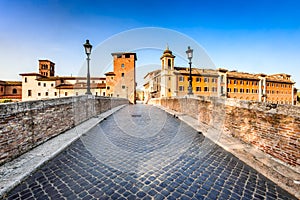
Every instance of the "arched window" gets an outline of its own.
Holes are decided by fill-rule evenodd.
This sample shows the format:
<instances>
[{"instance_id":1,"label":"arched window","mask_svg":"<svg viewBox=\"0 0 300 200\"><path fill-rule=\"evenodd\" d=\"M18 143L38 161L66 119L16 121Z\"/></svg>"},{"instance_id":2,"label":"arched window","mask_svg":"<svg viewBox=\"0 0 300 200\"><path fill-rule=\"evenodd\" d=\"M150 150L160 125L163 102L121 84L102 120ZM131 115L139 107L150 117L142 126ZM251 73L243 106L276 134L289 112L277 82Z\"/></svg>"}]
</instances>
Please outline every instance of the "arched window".
<instances>
[{"instance_id":1,"label":"arched window","mask_svg":"<svg viewBox=\"0 0 300 200\"><path fill-rule=\"evenodd\" d=\"M171 66L171 59L168 59L168 67L170 70Z\"/></svg>"},{"instance_id":2,"label":"arched window","mask_svg":"<svg viewBox=\"0 0 300 200\"><path fill-rule=\"evenodd\" d=\"M13 94L17 94L17 89L15 88L13 88L12 92Z\"/></svg>"}]
</instances>

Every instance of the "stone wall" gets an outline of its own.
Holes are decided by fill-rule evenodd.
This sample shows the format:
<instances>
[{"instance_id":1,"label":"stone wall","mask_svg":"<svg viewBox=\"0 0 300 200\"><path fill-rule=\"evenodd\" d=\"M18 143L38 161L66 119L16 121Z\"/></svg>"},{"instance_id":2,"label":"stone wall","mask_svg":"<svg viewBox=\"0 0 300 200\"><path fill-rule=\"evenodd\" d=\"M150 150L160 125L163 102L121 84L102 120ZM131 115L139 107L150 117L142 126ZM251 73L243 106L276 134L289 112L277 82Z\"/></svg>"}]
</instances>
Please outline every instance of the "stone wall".
<instances>
[{"instance_id":1,"label":"stone wall","mask_svg":"<svg viewBox=\"0 0 300 200\"><path fill-rule=\"evenodd\" d=\"M128 104L128 100L126 99L101 97L96 97L78 96L76 97L69 97L46 100L32 101L4 104L0 104L0 165L24 153L38 145L57 135L94 116L104 112L114 107L124 104Z\"/></svg>"},{"instance_id":2,"label":"stone wall","mask_svg":"<svg viewBox=\"0 0 300 200\"><path fill-rule=\"evenodd\" d=\"M198 98L171 98L153 99L149 102L153 104L158 104L170 109L192 116L194 118L198 119L199 124L204 124L222 131L224 134L228 134L241 140L242 142L253 145L259 149L279 160L291 166L298 168L300 167L300 107L288 105L280 105L267 103L246 101L231 99L224 99L209 97L200 97Z\"/></svg>"}]
</instances>

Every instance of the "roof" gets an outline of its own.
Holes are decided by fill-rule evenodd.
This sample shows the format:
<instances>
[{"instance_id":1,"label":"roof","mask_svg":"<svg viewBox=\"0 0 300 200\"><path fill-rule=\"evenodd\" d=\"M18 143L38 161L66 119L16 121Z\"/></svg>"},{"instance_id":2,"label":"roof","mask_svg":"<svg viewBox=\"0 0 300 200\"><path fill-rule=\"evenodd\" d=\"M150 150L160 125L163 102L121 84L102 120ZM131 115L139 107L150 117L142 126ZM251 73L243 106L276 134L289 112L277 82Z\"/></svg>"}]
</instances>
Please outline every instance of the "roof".
<instances>
[{"instance_id":1,"label":"roof","mask_svg":"<svg viewBox=\"0 0 300 200\"><path fill-rule=\"evenodd\" d=\"M87 87L86 84L87 83L79 83L81 84L75 83L77 84L60 84L56 86L56 89L85 89ZM104 83L91 83L90 86L91 89L102 89L106 88L106 84Z\"/></svg>"},{"instance_id":2,"label":"roof","mask_svg":"<svg viewBox=\"0 0 300 200\"><path fill-rule=\"evenodd\" d=\"M207 69L201 68L203 69L197 68L192 68L192 75L195 76L196 75L201 76L218 76L218 74L216 70L212 69ZM175 74L189 75L189 68L187 67L174 67L175 71L176 69Z\"/></svg>"},{"instance_id":3,"label":"roof","mask_svg":"<svg viewBox=\"0 0 300 200\"><path fill-rule=\"evenodd\" d=\"M144 79L148 76L153 74L156 75L160 73L162 71L159 69L157 70L155 70L147 73L144 77Z\"/></svg>"},{"instance_id":4,"label":"roof","mask_svg":"<svg viewBox=\"0 0 300 200\"><path fill-rule=\"evenodd\" d=\"M227 71L227 77L232 78L243 79L256 80L260 80L259 77L261 75L257 74L253 74L242 72L233 71L229 71L228 73Z\"/></svg>"},{"instance_id":5,"label":"roof","mask_svg":"<svg viewBox=\"0 0 300 200\"><path fill-rule=\"evenodd\" d=\"M33 72L31 73L22 73L18 75L23 76L34 76L47 77L38 73Z\"/></svg>"},{"instance_id":6,"label":"roof","mask_svg":"<svg viewBox=\"0 0 300 200\"><path fill-rule=\"evenodd\" d=\"M108 72L104 74L107 76L113 76L117 75L113 72Z\"/></svg>"},{"instance_id":7,"label":"roof","mask_svg":"<svg viewBox=\"0 0 300 200\"><path fill-rule=\"evenodd\" d=\"M39 78L36 80L41 81L49 81L64 80L85 80L88 78L86 77L66 76L54 76L52 77L45 77ZM92 77L89 79L94 80L105 80L105 77Z\"/></svg>"},{"instance_id":8,"label":"roof","mask_svg":"<svg viewBox=\"0 0 300 200\"><path fill-rule=\"evenodd\" d=\"M2 85L9 86L22 86L22 81L4 81L0 80L0 84Z\"/></svg>"},{"instance_id":9,"label":"roof","mask_svg":"<svg viewBox=\"0 0 300 200\"><path fill-rule=\"evenodd\" d=\"M40 59L39 62L44 61L49 62L53 64L55 64L55 63L47 59Z\"/></svg>"},{"instance_id":10,"label":"roof","mask_svg":"<svg viewBox=\"0 0 300 200\"><path fill-rule=\"evenodd\" d=\"M22 81L6 81L6 85L17 86L22 86Z\"/></svg>"},{"instance_id":11,"label":"roof","mask_svg":"<svg viewBox=\"0 0 300 200\"><path fill-rule=\"evenodd\" d=\"M163 53L163 54L160 59L162 59L164 57L168 57L175 58L174 54L173 56L171 49L170 51L168 46L167 46L164 52Z\"/></svg>"},{"instance_id":12,"label":"roof","mask_svg":"<svg viewBox=\"0 0 300 200\"><path fill-rule=\"evenodd\" d=\"M130 52L114 52L116 53L111 53L112 57L113 56L117 55L115 56L126 55L134 55L134 59L137 60L137 58L136 53Z\"/></svg>"}]
</instances>

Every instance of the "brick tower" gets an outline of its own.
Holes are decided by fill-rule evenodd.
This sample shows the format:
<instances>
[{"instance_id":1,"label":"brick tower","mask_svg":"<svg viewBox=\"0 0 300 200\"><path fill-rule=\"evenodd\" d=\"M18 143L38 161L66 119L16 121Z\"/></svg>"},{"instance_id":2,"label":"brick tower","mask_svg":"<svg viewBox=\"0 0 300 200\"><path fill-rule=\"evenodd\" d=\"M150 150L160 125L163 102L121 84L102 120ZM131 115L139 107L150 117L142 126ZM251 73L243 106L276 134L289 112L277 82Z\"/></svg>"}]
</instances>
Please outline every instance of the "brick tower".
<instances>
[{"instance_id":1,"label":"brick tower","mask_svg":"<svg viewBox=\"0 0 300 200\"><path fill-rule=\"evenodd\" d=\"M48 60L39 60L39 73L44 76L51 77L55 76L55 63L52 62Z\"/></svg>"},{"instance_id":2,"label":"brick tower","mask_svg":"<svg viewBox=\"0 0 300 200\"><path fill-rule=\"evenodd\" d=\"M137 60L136 53L112 53L113 59L114 73L113 80L114 78L113 92L113 96L115 97L128 98L130 102L134 104L136 101L136 87L135 66L135 61Z\"/></svg>"}]
</instances>

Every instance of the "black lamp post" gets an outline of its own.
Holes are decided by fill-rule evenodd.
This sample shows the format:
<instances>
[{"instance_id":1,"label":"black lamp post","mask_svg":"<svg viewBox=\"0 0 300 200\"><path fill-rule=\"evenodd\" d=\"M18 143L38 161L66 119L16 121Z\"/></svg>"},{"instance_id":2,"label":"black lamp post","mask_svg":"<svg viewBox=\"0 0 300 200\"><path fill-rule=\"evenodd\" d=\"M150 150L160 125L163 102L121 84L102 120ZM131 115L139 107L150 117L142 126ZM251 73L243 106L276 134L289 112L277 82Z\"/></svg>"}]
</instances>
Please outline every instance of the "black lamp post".
<instances>
[{"instance_id":1,"label":"black lamp post","mask_svg":"<svg viewBox=\"0 0 300 200\"><path fill-rule=\"evenodd\" d=\"M193 49L190 48L190 46L188 46L188 50L186 52L187 56L189 60L189 82L188 91L188 95L193 95L192 88L192 74L191 76L192 70L191 72L192 68L191 70L192 60L191 62L193 55Z\"/></svg>"},{"instance_id":2,"label":"black lamp post","mask_svg":"<svg viewBox=\"0 0 300 200\"><path fill-rule=\"evenodd\" d=\"M90 56L92 48L92 46L89 42L89 40L86 40L86 43L83 45L85 49L85 52L87 56L87 89L86 94L88 95L92 95L91 91L90 90L90 71L89 66Z\"/></svg>"}]
</instances>

